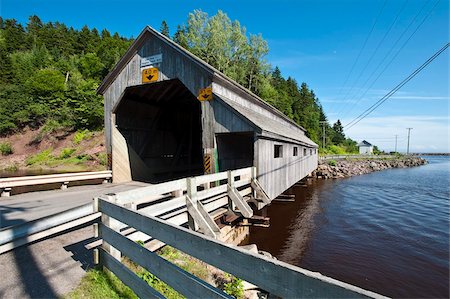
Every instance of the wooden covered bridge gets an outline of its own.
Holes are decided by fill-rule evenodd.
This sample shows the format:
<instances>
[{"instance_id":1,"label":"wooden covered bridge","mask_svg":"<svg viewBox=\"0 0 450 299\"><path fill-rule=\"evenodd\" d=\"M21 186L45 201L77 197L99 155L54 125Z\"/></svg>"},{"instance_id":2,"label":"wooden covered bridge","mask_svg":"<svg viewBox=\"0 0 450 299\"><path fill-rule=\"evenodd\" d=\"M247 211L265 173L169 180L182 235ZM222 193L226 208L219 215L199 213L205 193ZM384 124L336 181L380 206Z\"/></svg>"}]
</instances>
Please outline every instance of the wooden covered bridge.
<instances>
[{"instance_id":1,"label":"wooden covered bridge","mask_svg":"<svg viewBox=\"0 0 450 299\"><path fill-rule=\"evenodd\" d=\"M105 120L107 151L114 182L139 181L158 183L185 177L255 166L257 179L267 195L272 199L309 174L318 166L317 145L305 135L305 130L276 109L214 68L150 27L146 27L114 68L103 81L98 90L105 100Z\"/></svg>"}]
</instances>

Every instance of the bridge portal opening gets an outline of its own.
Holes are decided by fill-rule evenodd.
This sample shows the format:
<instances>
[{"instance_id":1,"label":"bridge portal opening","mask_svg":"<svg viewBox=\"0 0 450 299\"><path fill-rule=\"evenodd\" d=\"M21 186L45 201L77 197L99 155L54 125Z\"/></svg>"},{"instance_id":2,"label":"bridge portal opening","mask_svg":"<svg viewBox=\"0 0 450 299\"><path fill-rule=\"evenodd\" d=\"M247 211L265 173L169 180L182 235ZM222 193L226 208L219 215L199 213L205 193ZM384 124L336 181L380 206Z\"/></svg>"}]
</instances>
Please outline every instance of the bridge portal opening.
<instances>
[{"instance_id":1,"label":"bridge portal opening","mask_svg":"<svg viewBox=\"0 0 450 299\"><path fill-rule=\"evenodd\" d=\"M183 177L203 174L202 134L201 121L201 109L200 102L178 79L174 79L150 84L128 87L125 91L120 103L115 111L115 125L124 138L126 142L130 164L131 176L133 180L157 183Z\"/></svg>"},{"instance_id":2,"label":"bridge portal opening","mask_svg":"<svg viewBox=\"0 0 450 299\"><path fill-rule=\"evenodd\" d=\"M218 157L219 171L224 171L242 168L249 167L253 166L254 150L254 132L240 132L238 133L226 133L216 134L216 138L217 146Z\"/></svg>"}]
</instances>

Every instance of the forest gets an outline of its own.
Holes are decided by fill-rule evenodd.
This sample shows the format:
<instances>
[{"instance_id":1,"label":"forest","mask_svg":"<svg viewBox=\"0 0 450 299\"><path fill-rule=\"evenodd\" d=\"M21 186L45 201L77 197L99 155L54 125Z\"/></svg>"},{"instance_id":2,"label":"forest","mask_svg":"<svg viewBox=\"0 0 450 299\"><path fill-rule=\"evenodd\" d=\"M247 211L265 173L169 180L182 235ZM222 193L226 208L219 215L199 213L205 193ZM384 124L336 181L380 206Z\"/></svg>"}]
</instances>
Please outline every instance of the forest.
<instances>
[{"instance_id":1,"label":"forest","mask_svg":"<svg viewBox=\"0 0 450 299\"><path fill-rule=\"evenodd\" d=\"M124 37L104 29L100 32L95 28L83 27L79 30L58 22L43 22L37 15L30 16L26 24L22 24L14 19L0 19L0 136L15 134L27 127L50 133L56 130L76 131L81 130L101 130L103 126L103 98L96 94L96 90L102 80L118 61L133 41L133 38ZM307 130L307 135L320 146L322 153L348 153L357 151L356 142L348 138L344 134L342 125L339 120L333 124L329 123L318 98L312 89L305 82L299 83L292 77L285 78L279 68L271 65L266 59L269 49L267 41L259 34L249 34L237 20L233 21L223 12L219 10L213 17L198 9L189 14L185 23L178 25L173 34L164 20L159 31L174 41L248 89L281 111ZM325 122L325 148L322 143L323 139L321 122Z\"/></svg>"}]
</instances>

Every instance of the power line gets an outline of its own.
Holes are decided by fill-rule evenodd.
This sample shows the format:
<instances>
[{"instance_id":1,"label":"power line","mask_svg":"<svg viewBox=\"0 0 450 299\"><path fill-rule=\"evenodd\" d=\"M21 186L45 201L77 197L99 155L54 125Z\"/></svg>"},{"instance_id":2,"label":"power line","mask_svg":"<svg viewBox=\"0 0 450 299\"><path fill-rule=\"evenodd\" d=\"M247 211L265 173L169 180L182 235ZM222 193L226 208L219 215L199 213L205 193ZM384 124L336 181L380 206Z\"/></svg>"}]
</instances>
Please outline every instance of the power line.
<instances>
[{"instance_id":1,"label":"power line","mask_svg":"<svg viewBox=\"0 0 450 299\"><path fill-rule=\"evenodd\" d=\"M386 38L389 34L393 28L395 24L396 24L399 17L405 8L409 0L406 0L403 4L401 8L398 12L396 16L390 26L388 30L387 30L375 49L369 59L364 66L357 77L356 76L356 80L354 84L347 93L346 97L351 95L351 93L356 86L365 71L377 53L381 46L384 42ZM351 100L347 100L347 105L350 101ZM341 108L339 112L343 111L342 110Z\"/></svg>"},{"instance_id":2,"label":"power line","mask_svg":"<svg viewBox=\"0 0 450 299\"><path fill-rule=\"evenodd\" d=\"M423 20L410 36L407 40L397 52L394 56L395 56L387 65L377 77L365 91L358 97L357 94L349 100L350 102L355 99L358 98L358 99L347 111L342 117L343 118L351 112L364 97L381 75L399 54L406 44L418 30L434 9L436 5L441 1L437 0L437 1ZM423 5L419 11L411 21L406 28L401 34L387 53L382 60L373 71L367 79L362 86L363 89L383 64L390 55L400 41L414 23L419 16L427 5L432 1L430 0Z\"/></svg>"},{"instance_id":3,"label":"power line","mask_svg":"<svg viewBox=\"0 0 450 299\"><path fill-rule=\"evenodd\" d=\"M443 52L450 46L450 43L447 43L419 67L400 83L384 96L374 104L367 109L350 122L343 127L347 130L349 129L358 123L382 104L413 78L419 73Z\"/></svg>"},{"instance_id":4,"label":"power line","mask_svg":"<svg viewBox=\"0 0 450 299\"><path fill-rule=\"evenodd\" d=\"M348 73L343 85L341 87L338 93L337 97L339 97L342 93L343 89L347 84L350 77L353 72L355 67L357 64L362 53L366 46L368 41L370 38L379 19L387 3L387 0L385 0L382 6L375 19L375 21L372 26L357 56L351 68L349 73Z\"/></svg>"}]
</instances>

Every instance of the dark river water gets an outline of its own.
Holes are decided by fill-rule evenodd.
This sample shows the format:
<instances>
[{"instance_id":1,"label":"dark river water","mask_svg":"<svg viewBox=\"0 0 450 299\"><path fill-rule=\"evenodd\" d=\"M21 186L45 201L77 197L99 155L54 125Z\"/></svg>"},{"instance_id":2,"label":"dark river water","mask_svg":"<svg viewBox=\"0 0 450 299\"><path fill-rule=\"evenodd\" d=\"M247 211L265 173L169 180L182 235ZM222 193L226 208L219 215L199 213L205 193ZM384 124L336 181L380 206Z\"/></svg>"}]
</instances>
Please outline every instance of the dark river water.
<instances>
[{"instance_id":1,"label":"dark river water","mask_svg":"<svg viewBox=\"0 0 450 299\"><path fill-rule=\"evenodd\" d=\"M248 243L256 243L260 249L269 252L281 260L361 287L388 296L414 298L449 298L449 229L450 157L424 157L429 161L428 165L413 168L388 170L340 180L314 181L307 187L295 187L287 192L296 195L296 201L288 203L274 203L264 211L271 219L271 228L262 228L252 227Z\"/></svg>"}]
</instances>

